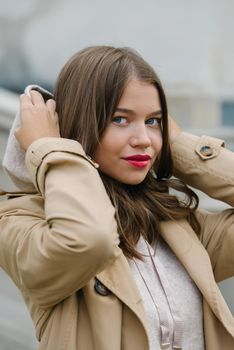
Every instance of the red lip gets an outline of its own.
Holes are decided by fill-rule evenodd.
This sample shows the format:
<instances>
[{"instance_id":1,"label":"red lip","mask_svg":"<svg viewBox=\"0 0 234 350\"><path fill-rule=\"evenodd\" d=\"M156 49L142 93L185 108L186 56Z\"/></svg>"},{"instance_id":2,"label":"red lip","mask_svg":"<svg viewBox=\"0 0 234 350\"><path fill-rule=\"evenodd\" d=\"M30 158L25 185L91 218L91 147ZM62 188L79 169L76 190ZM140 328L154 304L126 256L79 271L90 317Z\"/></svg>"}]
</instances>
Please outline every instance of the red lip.
<instances>
[{"instance_id":1,"label":"red lip","mask_svg":"<svg viewBox=\"0 0 234 350\"><path fill-rule=\"evenodd\" d=\"M122 158L126 160L139 161L146 161L152 158L149 155L145 154L142 155L140 154L136 155L133 155L128 157Z\"/></svg>"}]
</instances>

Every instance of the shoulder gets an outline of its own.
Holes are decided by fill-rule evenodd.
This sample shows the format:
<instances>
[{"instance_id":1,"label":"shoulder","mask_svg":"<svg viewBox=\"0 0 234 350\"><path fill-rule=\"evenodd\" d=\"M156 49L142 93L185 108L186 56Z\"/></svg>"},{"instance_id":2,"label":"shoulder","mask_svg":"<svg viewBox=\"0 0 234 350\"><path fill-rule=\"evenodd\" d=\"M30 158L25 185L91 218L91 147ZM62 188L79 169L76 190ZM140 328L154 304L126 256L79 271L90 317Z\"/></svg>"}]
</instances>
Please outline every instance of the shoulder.
<instances>
[{"instance_id":1,"label":"shoulder","mask_svg":"<svg viewBox=\"0 0 234 350\"><path fill-rule=\"evenodd\" d=\"M211 212L201 209L197 210L195 214L201 226L201 231L200 238L202 242L205 247L209 244L211 237L214 245L218 245L222 240L224 236L230 229L233 230L234 220L234 208L230 208L219 212Z\"/></svg>"},{"instance_id":2,"label":"shoulder","mask_svg":"<svg viewBox=\"0 0 234 350\"><path fill-rule=\"evenodd\" d=\"M198 219L201 224L201 232L200 239L203 245L207 251L210 257L215 274L216 280L220 281L233 276L234 274L234 253L233 255L234 247L234 209L230 208L216 213L210 213L206 211L197 211L196 215Z\"/></svg>"}]
</instances>

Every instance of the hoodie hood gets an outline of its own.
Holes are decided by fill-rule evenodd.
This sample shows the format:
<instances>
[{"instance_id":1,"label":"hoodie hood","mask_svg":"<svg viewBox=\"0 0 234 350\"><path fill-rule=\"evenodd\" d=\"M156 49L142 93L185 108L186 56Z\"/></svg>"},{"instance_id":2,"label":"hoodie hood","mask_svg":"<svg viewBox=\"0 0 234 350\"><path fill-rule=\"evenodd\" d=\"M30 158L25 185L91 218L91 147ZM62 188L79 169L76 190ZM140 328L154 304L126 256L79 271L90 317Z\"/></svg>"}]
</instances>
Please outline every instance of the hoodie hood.
<instances>
[{"instance_id":1,"label":"hoodie hood","mask_svg":"<svg viewBox=\"0 0 234 350\"><path fill-rule=\"evenodd\" d=\"M18 191L27 192L31 192L29 191L35 192L35 188L32 182L26 167L25 162L25 151L21 149L19 144L14 135L15 130L19 127L21 123L20 116L20 111L18 111L13 122L9 135L5 152L3 159L2 165L4 170L16 187ZM41 93L45 101L51 98L54 99L53 94L45 89L38 85L30 85L25 88L24 93L30 96L30 90L36 90Z\"/></svg>"}]
</instances>

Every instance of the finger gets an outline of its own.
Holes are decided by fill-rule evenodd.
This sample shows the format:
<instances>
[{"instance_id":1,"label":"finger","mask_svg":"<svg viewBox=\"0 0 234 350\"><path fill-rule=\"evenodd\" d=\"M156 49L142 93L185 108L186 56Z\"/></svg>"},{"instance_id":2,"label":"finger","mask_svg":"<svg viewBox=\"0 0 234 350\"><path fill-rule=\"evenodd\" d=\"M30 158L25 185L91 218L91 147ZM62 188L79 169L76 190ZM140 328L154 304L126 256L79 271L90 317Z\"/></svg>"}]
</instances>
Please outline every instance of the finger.
<instances>
[{"instance_id":1,"label":"finger","mask_svg":"<svg viewBox=\"0 0 234 350\"><path fill-rule=\"evenodd\" d=\"M59 120L57 112L54 114L56 126L58 130L58 131L60 135L60 129Z\"/></svg>"},{"instance_id":2,"label":"finger","mask_svg":"<svg viewBox=\"0 0 234 350\"><path fill-rule=\"evenodd\" d=\"M50 99L46 101L46 105L51 113L55 113L56 108L56 104L54 100L52 99Z\"/></svg>"},{"instance_id":3,"label":"finger","mask_svg":"<svg viewBox=\"0 0 234 350\"><path fill-rule=\"evenodd\" d=\"M59 121L58 114L56 111L54 114L56 120L56 124L59 128Z\"/></svg>"},{"instance_id":4,"label":"finger","mask_svg":"<svg viewBox=\"0 0 234 350\"><path fill-rule=\"evenodd\" d=\"M38 91L32 90L31 89L30 94L31 100L34 105L43 105L44 107L45 103L43 97Z\"/></svg>"},{"instance_id":5,"label":"finger","mask_svg":"<svg viewBox=\"0 0 234 350\"><path fill-rule=\"evenodd\" d=\"M18 135L19 135L20 128L16 128L14 132L14 135L16 139L18 139Z\"/></svg>"},{"instance_id":6,"label":"finger","mask_svg":"<svg viewBox=\"0 0 234 350\"><path fill-rule=\"evenodd\" d=\"M25 94L21 94L20 97L20 103L21 107L24 106L32 106L32 102L30 97L29 96Z\"/></svg>"},{"instance_id":7,"label":"finger","mask_svg":"<svg viewBox=\"0 0 234 350\"><path fill-rule=\"evenodd\" d=\"M59 121L57 112L56 112L52 114L53 121L54 121L57 128L59 129Z\"/></svg>"}]
</instances>

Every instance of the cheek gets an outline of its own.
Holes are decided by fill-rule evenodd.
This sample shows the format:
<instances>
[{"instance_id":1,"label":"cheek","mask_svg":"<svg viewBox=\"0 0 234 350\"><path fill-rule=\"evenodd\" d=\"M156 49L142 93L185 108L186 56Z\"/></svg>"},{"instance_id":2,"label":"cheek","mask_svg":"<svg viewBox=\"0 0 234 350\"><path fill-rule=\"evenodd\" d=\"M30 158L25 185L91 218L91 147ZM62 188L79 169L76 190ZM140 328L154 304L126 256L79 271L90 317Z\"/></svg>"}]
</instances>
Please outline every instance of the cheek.
<instances>
[{"instance_id":1,"label":"cheek","mask_svg":"<svg viewBox=\"0 0 234 350\"><path fill-rule=\"evenodd\" d=\"M115 153L116 143L114 139L109 139L109 137L106 141L105 138L101 143L98 150L99 155L105 154L106 155L110 155L114 153Z\"/></svg>"},{"instance_id":2,"label":"cheek","mask_svg":"<svg viewBox=\"0 0 234 350\"><path fill-rule=\"evenodd\" d=\"M104 157L104 155L109 158L120 153L124 147L126 143L125 137L123 137L123 133L119 132L117 132L111 128L109 128L103 137L97 149L96 154L100 157Z\"/></svg>"},{"instance_id":3,"label":"cheek","mask_svg":"<svg viewBox=\"0 0 234 350\"><path fill-rule=\"evenodd\" d=\"M156 136L155 134L152 140L152 145L154 149L157 153L161 151L163 142L162 137L162 135L160 131Z\"/></svg>"},{"instance_id":4,"label":"cheek","mask_svg":"<svg viewBox=\"0 0 234 350\"><path fill-rule=\"evenodd\" d=\"M108 139L103 139L95 151L93 157L94 161L95 161L100 165L104 163L108 162L108 158L114 153L115 144Z\"/></svg>"}]
</instances>

